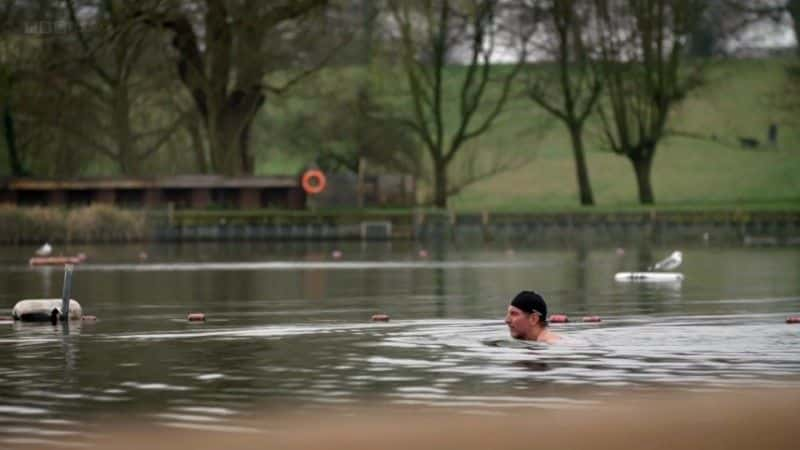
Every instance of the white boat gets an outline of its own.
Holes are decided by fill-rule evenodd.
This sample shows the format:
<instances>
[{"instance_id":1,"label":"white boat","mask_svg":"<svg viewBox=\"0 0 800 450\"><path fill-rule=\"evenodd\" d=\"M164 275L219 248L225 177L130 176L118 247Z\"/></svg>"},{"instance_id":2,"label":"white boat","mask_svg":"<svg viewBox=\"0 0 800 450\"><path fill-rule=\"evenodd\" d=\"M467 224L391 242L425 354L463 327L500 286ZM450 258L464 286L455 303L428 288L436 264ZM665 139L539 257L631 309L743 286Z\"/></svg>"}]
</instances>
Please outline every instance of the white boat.
<instances>
[{"instance_id":1,"label":"white boat","mask_svg":"<svg viewBox=\"0 0 800 450\"><path fill-rule=\"evenodd\" d=\"M614 279L619 282L669 282L682 281L684 277L682 273L674 272L620 272L615 274Z\"/></svg>"}]
</instances>

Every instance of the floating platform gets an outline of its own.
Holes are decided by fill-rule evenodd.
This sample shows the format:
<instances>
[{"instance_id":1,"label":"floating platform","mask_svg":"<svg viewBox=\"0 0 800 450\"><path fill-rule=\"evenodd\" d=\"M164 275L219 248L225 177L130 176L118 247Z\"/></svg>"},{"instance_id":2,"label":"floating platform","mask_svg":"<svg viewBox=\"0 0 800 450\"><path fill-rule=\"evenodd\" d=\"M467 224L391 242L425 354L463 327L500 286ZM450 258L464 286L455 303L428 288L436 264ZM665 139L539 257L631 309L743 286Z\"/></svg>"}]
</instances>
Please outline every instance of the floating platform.
<instances>
[{"instance_id":1,"label":"floating platform","mask_svg":"<svg viewBox=\"0 0 800 450\"><path fill-rule=\"evenodd\" d=\"M672 272L620 272L615 274L614 279L619 282L670 282L681 281L685 278L682 273Z\"/></svg>"},{"instance_id":2,"label":"floating platform","mask_svg":"<svg viewBox=\"0 0 800 450\"><path fill-rule=\"evenodd\" d=\"M26 299L18 301L12 311L12 319L28 322L51 322L54 310L59 317L61 315L62 299ZM71 299L69 305L69 316L70 320L80 320L82 316L82 307L76 300Z\"/></svg>"},{"instance_id":3,"label":"floating platform","mask_svg":"<svg viewBox=\"0 0 800 450\"><path fill-rule=\"evenodd\" d=\"M59 265L74 264L72 265L81 264L86 258L79 255L77 256L56 256L34 257L30 258L29 265L34 266Z\"/></svg>"}]
</instances>

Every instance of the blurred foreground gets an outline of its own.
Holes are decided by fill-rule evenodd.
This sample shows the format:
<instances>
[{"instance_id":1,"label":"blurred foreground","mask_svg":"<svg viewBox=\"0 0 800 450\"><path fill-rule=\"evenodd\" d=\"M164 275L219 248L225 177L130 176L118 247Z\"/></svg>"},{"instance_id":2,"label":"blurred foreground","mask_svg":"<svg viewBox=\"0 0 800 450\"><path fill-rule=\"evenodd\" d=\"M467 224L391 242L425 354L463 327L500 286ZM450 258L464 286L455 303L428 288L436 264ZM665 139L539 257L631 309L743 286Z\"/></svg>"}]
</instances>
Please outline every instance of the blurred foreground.
<instances>
[{"instance_id":1,"label":"blurred foreground","mask_svg":"<svg viewBox=\"0 0 800 450\"><path fill-rule=\"evenodd\" d=\"M736 390L721 392L686 392L634 393L629 396L600 399L592 406L576 408L537 409L484 411L477 415L465 414L463 410L415 411L411 408L395 407L388 409L363 408L352 414L336 417L334 411L308 412L304 414L270 414L242 421L239 428L226 427L226 433L210 424L203 424L207 429L170 429L118 424L94 442L95 448L114 449L242 449L257 448L308 449L337 448L364 449L414 449L425 448L448 449L528 449L543 446L570 449L666 448L743 449L796 449L800 441L796 431L800 409L800 391L773 388L761 390Z\"/></svg>"}]
</instances>

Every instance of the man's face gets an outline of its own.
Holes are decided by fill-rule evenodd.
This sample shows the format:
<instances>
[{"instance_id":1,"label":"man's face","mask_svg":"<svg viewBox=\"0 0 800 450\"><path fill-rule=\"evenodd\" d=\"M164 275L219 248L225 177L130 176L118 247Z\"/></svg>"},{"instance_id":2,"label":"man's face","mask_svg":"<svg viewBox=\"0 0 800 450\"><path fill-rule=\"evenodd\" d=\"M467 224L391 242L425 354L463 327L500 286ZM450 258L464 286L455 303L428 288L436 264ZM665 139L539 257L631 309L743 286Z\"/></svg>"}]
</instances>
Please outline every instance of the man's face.
<instances>
[{"instance_id":1,"label":"man's face","mask_svg":"<svg viewBox=\"0 0 800 450\"><path fill-rule=\"evenodd\" d=\"M529 314L514 306L509 306L507 312L505 319L506 324L512 337L518 339L525 339L527 338L532 327L536 320L534 314Z\"/></svg>"}]
</instances>

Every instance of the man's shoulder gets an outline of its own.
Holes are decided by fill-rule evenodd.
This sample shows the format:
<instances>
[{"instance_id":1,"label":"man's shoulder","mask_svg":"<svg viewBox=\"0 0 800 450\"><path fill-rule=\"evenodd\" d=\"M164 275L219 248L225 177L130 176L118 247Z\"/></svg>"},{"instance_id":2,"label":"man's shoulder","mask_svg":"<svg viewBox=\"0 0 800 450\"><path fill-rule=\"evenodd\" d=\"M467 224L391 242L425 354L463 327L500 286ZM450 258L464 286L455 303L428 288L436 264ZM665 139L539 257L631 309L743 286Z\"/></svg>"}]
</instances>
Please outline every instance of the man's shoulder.
<instances>
[{"instance_id":1,"label":"man's shoulder","mask_svg":"<svg viewBox=\"0 0 800 450\"><path fill-rule=\"evenodd\" d=\"M556 343L562 339L563 338L559 335L549 331L547 331L545 335L536 340L550 344Z\"/></svg>"}]
</instances>

